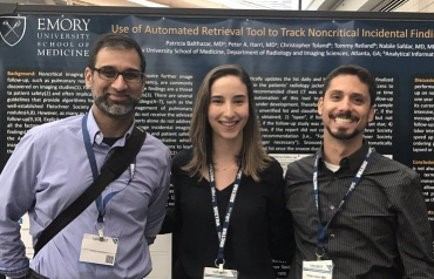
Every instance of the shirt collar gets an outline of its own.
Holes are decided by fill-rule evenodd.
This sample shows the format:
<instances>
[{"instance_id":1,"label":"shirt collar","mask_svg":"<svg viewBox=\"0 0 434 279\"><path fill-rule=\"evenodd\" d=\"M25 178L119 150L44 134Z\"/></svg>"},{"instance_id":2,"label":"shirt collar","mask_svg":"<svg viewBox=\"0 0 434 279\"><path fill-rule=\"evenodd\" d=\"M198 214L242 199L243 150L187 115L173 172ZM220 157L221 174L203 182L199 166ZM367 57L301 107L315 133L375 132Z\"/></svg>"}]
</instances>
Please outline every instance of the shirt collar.
<instances>
[{"instance_id":1,"label":"shirt collar","mask_svg":"<svg viewBox=\"0 0 434 279\"><path fill-rule=\"evenodd\" d=\"M98 145L102 144L103 138L104 137L94 117L92 110L91 109L88 113L87 127L92 145L94 144L98 144ZM123 136L123 137L116 142L112 147L120 146L124 146L126 141L126 138L128 138L132 132L133 129L135 124L135 120L133 122L127 131Z\"/></svg>"},{"instance_id":2,"label":"shirt collar","mask_svg":"<svg viewBox=\"0 0 434 279\"><path fill-rule=\"evenodd\" d=\"M357 171L364 160L368 151L369 147L367 140L363 140L363 144L360 148L350 155L341 159L339 165L344 168L348 168L352 171ZM320 146L322 147L318 150L317 155L318 155L320 160L323 161L323 146Z\"/></svg>"}]
</instances>

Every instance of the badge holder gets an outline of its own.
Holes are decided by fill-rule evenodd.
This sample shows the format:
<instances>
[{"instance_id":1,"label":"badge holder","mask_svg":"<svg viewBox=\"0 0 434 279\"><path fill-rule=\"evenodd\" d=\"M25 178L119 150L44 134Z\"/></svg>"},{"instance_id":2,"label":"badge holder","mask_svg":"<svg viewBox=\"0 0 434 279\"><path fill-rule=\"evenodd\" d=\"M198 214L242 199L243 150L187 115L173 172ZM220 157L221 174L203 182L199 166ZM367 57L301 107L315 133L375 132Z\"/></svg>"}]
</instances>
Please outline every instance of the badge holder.
<instances>
[{"instance_id":1,"label":"badge holder","mask_svg":"<svg viewBox=\"0 0 434 279\"><path fill-rule=\"evenodd\" d=\"M81 262L85 262L104 265L113 266L115 262L116 257L116 253L118 245L118 239L104 236L104 226L100 223L96 223L101 225L96 227L99 235L85 233L83 237L81 248L80 259Z\"/></svg>"},{"instance_id":2,"label":"badge holder","mask_svg":"<svg viewBox=\"0 0 434 279\"><path fill-rule=\"evenodd\" d=\"M230 269L224 269L224 264L225 262L223 258L220 264L217 263L217 259L215 262L215 266L217 267L205 267L204 270L204 274L203 279L237 279L238 277L238 271Z\"/></svg>"},{"instance_id":3,"label":"badge holder","mask_svg":"<svg viewBox=\"0 0 434 279\"><path fill-rule=\"evenodd\" d=\"M333 262L330 260L322 260L326 253L325 247L317 247L315 251L317 261L303 261L302 272L302 279L332 279L333 271Z\"/></svg>"}]
</instances>

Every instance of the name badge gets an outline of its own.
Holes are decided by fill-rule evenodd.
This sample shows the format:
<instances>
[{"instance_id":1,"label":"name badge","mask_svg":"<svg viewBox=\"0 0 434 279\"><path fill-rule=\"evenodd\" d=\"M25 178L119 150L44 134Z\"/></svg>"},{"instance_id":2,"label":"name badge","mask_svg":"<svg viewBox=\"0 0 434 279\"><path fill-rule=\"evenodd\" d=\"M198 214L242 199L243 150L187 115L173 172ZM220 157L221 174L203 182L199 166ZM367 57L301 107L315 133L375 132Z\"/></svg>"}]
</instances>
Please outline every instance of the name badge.
<instances>
[{"instance_id":1,"label":"name badge","mask_svg":"<svg viewBox=\"0 0 434 279\"><path fill-rule=\"evenodd\" d=\"M211 267L205 267L204 270L204 274L203 278L206 279L223 279L227 278L236 279L238 278L238 271L229 269L222 269Z\"/></svg>"},{"instance_id":2,"label":"name badge","mask_svg":"<svg viewBox=\"0 0 434 279\"><path fill-rule=\"evenodd\" d=\"M118 246L118 239L109 237L101 237L97 235L88 234L86 233L83 237L81 248L80 259L81 262L85 262L97 264L113 266L115 262L117 248Z\"/></svg>"},{"instance_id":3,"label":"name badge","mask_svg":"<svg viewBox=\"0 0 434 279\"><path fill-rule=\"evenodd\" d=\"M323 260L319 261L303 261L303 268L302 279L332 279L333 271L333 262L330 260Z\"/></svg>"}]
</instances>

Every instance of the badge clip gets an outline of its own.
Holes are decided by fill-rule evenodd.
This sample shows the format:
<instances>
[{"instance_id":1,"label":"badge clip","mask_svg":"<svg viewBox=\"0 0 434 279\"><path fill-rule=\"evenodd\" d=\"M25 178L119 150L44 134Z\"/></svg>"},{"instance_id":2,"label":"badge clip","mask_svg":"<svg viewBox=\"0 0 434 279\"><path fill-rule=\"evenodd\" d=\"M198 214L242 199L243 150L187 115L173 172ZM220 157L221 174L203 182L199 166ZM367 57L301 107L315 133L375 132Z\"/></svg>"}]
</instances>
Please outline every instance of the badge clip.
<instances>
[{"instance_id":1,"label":"badge clip","mask_svg":"<svg viewBox=\"0 0 434 279\"><path fill-rule=\"evenodd\" d=\"M224 272L223 265L222 263L218 265L218 269L220 273L223 273Z\"/></svg>"},{"instance_id":2,"label":"badge clip","mask_svg":"<svg viewBox=\"0 0 434 279\"><path fill-rule=\"evenodd\" d=\"M98 234L99 238L100 241L104 241L104 233L102 228L98 230Z\"/></svg>"},{"instance_id":3,"label":"badge clip","mask_svg":"<svg viewBox=\"0 0 434 279\"><path fill-rule=\"evenodd\" d=\"M324 247L317 247L315 251L315 256L316 254L317 261L321 261L323 257L324 257L326 252Z\"/></svg>"},{"instance_id":4,"label":"badge clip","mask_svg":"<svg viewBox=\"0 0 434 279\"><path fill-rule=\"evenodd\" d=\"M225 260L223 259L216 259L214 263L217 268L218 268L218 272L220 273L224 273L224 268Z\"/></svg>"},{"instance_id":5,"label":"badge clip","mask_svg":"<svg viewBox=\"0 0 434 279\"><path fill-rule=\"evenodd\" d=\"M100 241L104 241L104 227L103 223L97 222L99 223L96 223L95 227L98 233L98 236Z\"/></svg>"}]
</instances>

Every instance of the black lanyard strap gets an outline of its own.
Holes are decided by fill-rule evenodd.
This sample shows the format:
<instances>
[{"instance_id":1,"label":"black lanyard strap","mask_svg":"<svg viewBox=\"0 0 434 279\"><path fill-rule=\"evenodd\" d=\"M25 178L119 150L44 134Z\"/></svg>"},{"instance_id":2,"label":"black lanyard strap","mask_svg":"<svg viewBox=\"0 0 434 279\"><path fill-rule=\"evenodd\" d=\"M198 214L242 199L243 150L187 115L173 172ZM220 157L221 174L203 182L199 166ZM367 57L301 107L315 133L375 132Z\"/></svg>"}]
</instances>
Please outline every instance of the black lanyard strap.
<instances>
[{"instance_id":1,"label":"black lanyard strap","mask_svg":"<svg viewBox=\"0 0 434 279\"><path fill-rule=\"evenodd\" d=\"M315 252L317 259L321 259L325 254L325 240L327 233L328 228L335 217L341 211L343 206L348 199L354 191L356 187L360 182L363 174L368 164L370 156L374 149L373 148L369 148L365 158L356 174L353 178L349 188L342 199L333 215L324 226L319 222L317 234L317 247ZM319 185L318 181L319 167L319 153L315 158L313 168L313 193L314 203L318 213L318 219L320 210L319 205Z\"/></svg>"},{"instance_id":2,"label":"black lanyard strap","mask_svg":"<svg viewBox=\"0 0 434 279\"><path fill-rule=\"evenodd\" d=\"M209 172L211 192L212 203L215 220L216 226L219 242L217 257L214 264L218 267L220 265L224 265L225 262L224 257L224 248L227 236L227 233L229 225L232 212L234 207L234 203L241 180L242 174L242 168L240 167L237 173L236 178L231 194L227 208L225 217L222 224L219 215L217 199L216 192L216 186L213 166L211 163L209 166Z\"/></svg>"}]
</instances>

